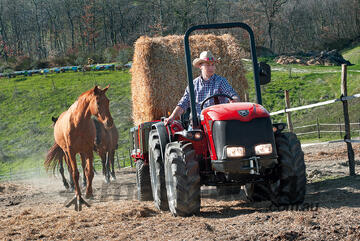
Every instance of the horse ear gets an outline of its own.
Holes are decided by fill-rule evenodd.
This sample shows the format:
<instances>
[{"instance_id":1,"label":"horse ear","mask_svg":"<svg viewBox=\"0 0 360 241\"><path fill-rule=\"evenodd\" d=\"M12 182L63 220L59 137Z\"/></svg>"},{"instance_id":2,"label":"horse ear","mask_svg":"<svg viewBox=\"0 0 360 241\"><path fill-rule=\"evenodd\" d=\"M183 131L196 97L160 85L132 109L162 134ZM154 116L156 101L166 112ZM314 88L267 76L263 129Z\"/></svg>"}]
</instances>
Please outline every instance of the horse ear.
<instances>
[{"instance_id":1,"label":"horse ear","mask_svg":"<svg viewBox=\"0 0 360 241\"><path fill-rule=\"evenodd\" d=\"M95 95L97 95L101 93L101 89L99 89L97 85L96 85L93 90Z\"/></svg>"},{"instance_id":2,"label":"horse ear","mask_svg":"<svg viewBox=\"0 0 360 241\"><path fill-rule=\"evenodd\" d=\"M104 93L107 91L110 86L110 84L106 86L103 90Z\"/></svg>"}]
</instances>

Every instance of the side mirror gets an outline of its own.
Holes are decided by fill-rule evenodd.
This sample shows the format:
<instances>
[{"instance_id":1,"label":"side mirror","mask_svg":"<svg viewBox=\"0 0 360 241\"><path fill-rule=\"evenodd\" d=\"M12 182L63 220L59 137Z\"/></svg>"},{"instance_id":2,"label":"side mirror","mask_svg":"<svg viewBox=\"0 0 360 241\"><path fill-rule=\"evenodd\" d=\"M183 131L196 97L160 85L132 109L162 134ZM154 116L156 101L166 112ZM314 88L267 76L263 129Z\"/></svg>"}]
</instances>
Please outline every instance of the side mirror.
<instances>
[{"instance_id":1,"label":"side mirror","mask_svg":"<svg viewBox=\"0 0 360 241\"><path fill-rule=\"evenodd\" d=\"M259 75L260 85L263 85L268 84L271 80L271 69L270 65L269 65L264 62L260 62L259 65Z\"/></svg>"}]
</instances>

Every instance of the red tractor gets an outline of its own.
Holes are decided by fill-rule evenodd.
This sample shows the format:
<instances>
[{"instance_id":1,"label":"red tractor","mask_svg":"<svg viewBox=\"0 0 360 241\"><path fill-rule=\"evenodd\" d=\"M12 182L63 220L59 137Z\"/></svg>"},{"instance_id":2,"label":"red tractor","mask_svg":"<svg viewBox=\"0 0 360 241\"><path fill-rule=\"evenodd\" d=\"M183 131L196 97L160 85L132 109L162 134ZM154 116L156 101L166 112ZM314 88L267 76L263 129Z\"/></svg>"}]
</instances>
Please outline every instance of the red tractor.
<instances>
[{"instance_id":1,"label":"red tractor","mask_svg":"<svg viewBox=\"0 0 360 241\"><path fill-rule=\"evenodd\" d=\"M270 200L276 206L300 204L304 201L306 182L304 156L300 143L295 134L281 131L285 128L285 123L273 124L268 111L262 106L260 84L270 83L270 66L263 63L258 64L256 54L254 36L250 27L243 23L226 23L222 24L196 25L188 29L184 38L188 83L190 92L191 120L187 121L183 118L166 126L160 121L144 123L137 127L132 128L132 157L136 162L137 191L139 200L154 200L156 207L161 210L170 210L174 216L189 216L200 212L200 189L201 185L215 186L219 193L235 193L240 191L242 186L249 200L258 201ZM199 29L216 29L240 27L244 29L249 33L257 103L232 103L215 105L202 109L200 121L196 114L189 40L190 33ZM211 98L219 98L218 94L206 99L201 106ZM187 127L189 121L192 128Z\"/></svg>"}]
</instances>

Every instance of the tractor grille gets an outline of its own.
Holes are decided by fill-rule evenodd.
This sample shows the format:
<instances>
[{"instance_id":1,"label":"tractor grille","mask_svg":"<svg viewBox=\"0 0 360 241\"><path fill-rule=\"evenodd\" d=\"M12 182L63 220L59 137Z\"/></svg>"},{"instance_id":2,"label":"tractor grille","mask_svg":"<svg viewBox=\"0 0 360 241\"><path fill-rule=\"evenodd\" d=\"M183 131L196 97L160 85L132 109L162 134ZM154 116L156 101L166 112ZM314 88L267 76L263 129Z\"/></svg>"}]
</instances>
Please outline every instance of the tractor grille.
<instances>
[{"instance_id":1,"label":"tractor grille","mask_svg":"<svg viewBox=\"0 0 360 241\"><path fill-rule=\"evenodd\" d=\"M238 146L242 146L246 148L246 157L250 157L255 155L254 146L257 144L272 143L274 152L275 152L276 148L274 138L271 121L269 117L265 118L260 118L254 119L248 122L242 122L238 120L215 121L213 125L213 138L216 152L218 159L222 159L224 146L231 145Z\"/></svg>"}]
</instances>

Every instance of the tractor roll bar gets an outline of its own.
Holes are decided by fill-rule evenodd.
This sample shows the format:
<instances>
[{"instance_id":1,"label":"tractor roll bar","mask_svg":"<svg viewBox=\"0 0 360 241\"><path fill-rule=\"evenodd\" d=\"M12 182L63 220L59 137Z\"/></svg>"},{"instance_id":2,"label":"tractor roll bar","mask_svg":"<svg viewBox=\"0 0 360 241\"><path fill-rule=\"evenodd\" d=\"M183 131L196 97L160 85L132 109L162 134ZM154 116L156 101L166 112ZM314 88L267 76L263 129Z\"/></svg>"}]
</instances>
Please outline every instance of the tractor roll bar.
<instances>
[{"instance_id":1,"label":"tractor roll bar","mask_svg":"<svg viewBox=\"0 0 360 241\"><path fill-rule=\"evenodd\" d=\"M194 128L198 128L199 125L198 120L196 113L195 102L194 87L193 83L192 66L191 56L189 42L189 37L192 32L196 30L216 29L233 28L239 27L245 29L249 33L250 41L251 53L253 66L254 78L256 93L257 103L262 105L261 91L260 87L259 74L259 69L257 60L255 44L254 35L252 29L247 24L239 22L234 22L230 23L208 24L202 25L198 25L190 27L186 32L184 37L185 57L187 72L188 83L190 95L190 104L192 116L192 120Z\"/></svg>"}]
</instances>

